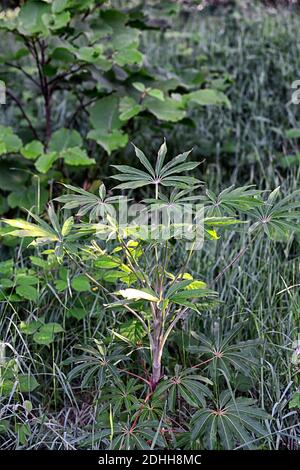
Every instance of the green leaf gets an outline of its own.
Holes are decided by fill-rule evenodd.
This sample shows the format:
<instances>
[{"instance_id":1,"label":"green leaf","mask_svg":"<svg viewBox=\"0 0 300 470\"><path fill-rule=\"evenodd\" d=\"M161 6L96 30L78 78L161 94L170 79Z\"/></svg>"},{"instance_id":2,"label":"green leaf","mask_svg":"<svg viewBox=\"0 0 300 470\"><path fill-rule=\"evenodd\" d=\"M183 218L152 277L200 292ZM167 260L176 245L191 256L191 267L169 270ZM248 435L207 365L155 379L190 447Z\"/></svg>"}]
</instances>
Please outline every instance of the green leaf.
<instances>
[{"instance_id":1,"label":"green leaf","mask_svg":"<svg viewBox=\"0 0 300 470\"><path fill-rule=\"evenodd\" d=\"M1 419L0 422L0 435L2 432L2 434L7 432L9 430L10 424L8 420Z\"/></svg>"},{"instance_id":2,"label":"green leaf","mask_svg":"<svg viewBox=\"0 0 300 470\"><path fill-rule=\"evenodd\" d=\"M205 89L199 90L185 95L184 99L189 102L189 101L194 102L202 106L215 105L225 105L229 108L231 108L230 102L226 95L220 91L212 89Z\"/></svg>"},{"instance_id":3,"label":"green leaf","mask_svg":"<svg viewBox=\"0 0 300 470\"><path fill-rule=\"evenodd\" d=\"M119 107L120 111L120 118L122 121L126 121L137 115L142 110L142 106L137 103L134 99L128 96L121 98Z\"/></svg>"},{"instance_id":4,"label":"green leaf","mask_svg":"<svg viewBox=\"0 0 300 470\"><path fill-rule=\"evenodd\" d=\"M286 155L280 158L278 162L281 167L284 168L288 168L296 166L298 167L300 164L300 153L298 153L294 155Z\"/></svg>"},{"instance_id":5,"label":"green leaf","mask_svg":"<svg viewBox=\"0 0 300 470\"><path fill-rule=\"evenodd\" d=\"M67 25L70 21L71 17L70 12L63 12L59 13L53 14L49 13L46 13L42 15L42 20L46 27L54 31L61 29L67 26Z\"/></svg>"},{"instance_id":6,"label":"green leaf","mask_svg":"<svg viewBox=\"0 0 300 470\"><path fill-rule=\"evenodd\" d=\"M122 67L127 64L136 64L141 65L143 62L143 55L140 51L133 47L131 48L125 48L121 50L120 50L114 54L114 60L118 65Z\"/></svg>"},{"instance_id":7,"label":"green leaf","mask_svg":"<svg viewBox=\"0 0 300 470\"><path fill-rule=\"evenodd\" d=\"M63 332L64 331L62 327L57 323L47 323L49 324L44 324L33 336L33 340L38 344L42 345L46 345L48 346L54 341L54 337L55 333Z\"/></svg>"},{"instance_id":8,"label":"green leaf","mask_svg":"<svg viewBox=\"0 0 300 470\"><path fill-rule=\"evenodd\" d=\"M43 145L39 140L34 140L22 147L20 151L24 158L31 160L35 160L38 157L43 153Z\"/></svg>"},{"instance_id":9,"label":"green leaf","mask_svg":"<svg viewBox=\"0 0 300 470\"><path fill-rule=\"evenodd\" d=\"M124 183L118 185L113 188L114 189L124 189L122 190L130 189L134 189L142 187L149 184L150 183L144 180L138 180L140 181L136 181Z\"/></svg>"},{"instance_id":10,"label":"green leaf","mask_svg":"<svg viewBox=\"0 0 300 470\"><path fill-rule=\"evenodd\" d=\"M35 302L37 302L38 298L38 290L34 287L30 285L18 285L16 289L16 293L22 298Z\"/></svg>"},{"instance_id":11,"label":"green leaf","mask_svg":"<svg viewBox=\"0 0 300 470\"><path fill-rule=\"evenodd\" d=\"M152 177L155 177L155 172L152 166L147 158L143 152L133 144L137 158L139 159L141 163L147 170Z\"/></svg>"},{"instance_id":12,"label":"green leaf","mask_svg":"<svg viewBox=\"0 0 300 470\"><path fill-rule=\"evenodd\" d=\"M55 151L51 152L42 154L36 161L35 164L36 169L41 173L47 173L57 159L58 158L58 154Z\"/></svg>"},{"instance_id":13,"label":"green leaf","mask_svg":"<svg viewBox=\"0 0 300 470\"><path fill-rule=\"evenodd\" d=\"M63 236L67 236L70 232L74 224L74 219L73 217L69 217L64 223L62 229L62 234Z\"/></svg>"},{"instance_id":14,"label":"green leaf","mask_svg":"<svg viewBox=\"0 0 300 470\"><path fill-rule=\"evenodd\" d=\"M85 150L82 149L78 147L73 147L75 148L69 148L62 153L61 156L64 160L66 164L73 166L89 166L96 163L95 159L91 158L89 158Z\"/></svg>"},{"instance_id":15,"label":"green leaf","mask_svg":"<svg viewBox=\"0 0 300 470\"><path fill-rule=\"evenodd\" d=\"M121 263L119 259L114 259L113 257L109 256L104 256L97 260L95 261L94 266L98 268L105 269L111 269L120 266Z\"/></svg>"},{"instance_id":16,"label":"green leaf","mask_svg":"<svg viewBox=\"0 0 300 470\"><path fill-rule=\"evenodd\" d=\"M1 195L0 196L0 215L4 214L8 209L7 198Z\"/></svg>"},{"instance_id":17,"label":"green leaf","mask_svg":"<svg viewBox=\"0 0 300 470\"><path fill-rule=\"evenodd\" d=\"M135 82L131 85L133 85L133 87L142 93L144 93L146 90L146 88L144 84L140 82Z\"/></svg>"},{"instance_id":18,"label":"green leaf","mask_svg":"<svg viewBox=\"0 0 300 470\"><path fill-rule=\"evenodd\" d=\"M28 187L19 188L15 191L13 191L8 195L7 200L10 208L15 208L19 207L29 210L34 207L36 208L38 207L43 208L46 204L49 198L49 193L47 189L42 186L38 189L36 185L32 185Z\"/></svg>"},{"instance_id":19,"label":"green leaf","mask_svg":"<svg viewBox=\"0 0 300 470\"><path fill-rule=\"evenodd\" d=\"M148 292L144 290L141 290L130 288L127 289L118 291L116 294L121 296L126 299L130 299L139 300L141 299L150 301L155 302L159 302L159 298L153 294Z\"/></svg>"},{"instance_id":20,"label":"green leaf","mask_svg":"<svg viewBox=\"0 0 300 470\"><path fill-rule=\"evenodd\" d=\"M144 104L147 109L159 119L163 121L176 122L182 120L186 115L186 111L182 108L182 103L170 98L166 98L162 101L152 97L145 97Z\"/></svg>"},{"instance_id":21,"label":"green leaf","mask_svg":"<svg viewBox=\"0 0 300 470\"><path fill-rule=\"evenodd\" d=\"M83 141L79 133L75 130L71 130L63 128L53 133L49 143L49 150L52 152L56 152L60 153L67 149L75 147L80 147Z\"/></svg>"},{"instance_id":22,"label":"green leaf","mask_svg":"<svg viewBox=\"0 0 300 470\"><path fill-rule=\"evenodd\" d=\"M44 226L42 227L20 219L2 219L2 222L16 228L21 229L9 233L9 235L21 237L35 237L44 238L53 241L57 241L57 235L51 231L50 226L47 230L47 224L44 223Z\"/></svg>"},{"instance_id":23,"label":"green leaf","mask_svg":"<svg viewBox=\"0 0 300 470\"><path fill-rule=\"evenodd\" d=\"M114 130L120 129L122 124L120 120L118 115L119 101L116 96L109 96L99 100L95 104L90 110L89 114L91 123L94 128L103 135Z\"/></svg>"},{"instance_id":24,"label":"green leaf","mask_svg":"<svg viewBox=\"0 0 300 470\"><path fill-rule=\"evenodd\" d=\"M4 142L0 142L0 155L2 155L6 153L6 146Z\"/></svg>"},{"instance_id":25,"label":"green leaf","mask_svg":"<svg viewBox=\"0 0 300 470\"><path fill-rule=\"evenodd\" d=\"M70 308L72 309L67 310L66 315L69 318L74 318L79 321L86 317L87 313L83 308Z\"/></svg>"},{"instance_id":26,"label":"green leaf","mask_svg":"<svg viewBox=\"0 0 300 470\"><path fill-rule=\"evenodd\" d=\"M111 61L107 59L103 53L103 46L101 44L90 47L81 47L77 53L77 58L82 61L87 62L87 63L96 65L100 68L106 71L110 69L112 65Z\"/></svg>"},{"instance_id":27,"label":"green leaf","mask_svg":"<svg viewBox=\"0 0 300 470\"><path fill-rule=\"evenodd\" d=\"M20 329L23 334L28 335L32 335L37 331L38 331L43 324L44 323L38 320L36 320L28 323L22 321L19 326Z\"/></svg>"},{"instance_id":28,"label":"green leaf","mask_svg":"<svg viewBox=\"0 0 300 470\"><path fill-rule=\"evenodd\" d=\"M18 377L19 386L19 390L23 393L28 393L34 391L39 385L39 384L33 375L21 374L19 374Z\"/></svg>"},{"instance_id":29,"label":"green leaf","mask_svg":"<svg viewBox=\"0 0 300 470\"><path fill-rule=\"evenodd\" d=\"M22 7L19 14L18 19L18 29L23 35L30 36L34 34L40 33L47 37L48 29L43 20L43 15L50 12L51 7L45 3L32 0L28 0Z\"/></svg>"},{"instance_id":30,"label":"green leaf","mask_svg":"<svg viewBox=\"0 0 300 470\"><path fill-rule=\"evenodd\" d=\"M79 275L73 279L71 284L73 289L79 292L91 291L91 286L89 281L86 276L82 275Z\"/></svg>"},{"instance_id":31,"label":"green leaf","mask_svg":"<svg viewBox=\"0 0 300 470\"><path fill-rule=\"evenodd\" d=\"M125 147L128 142L128 135L123 133L123 131L115 130L111 132L108 131L107 134L103 134L102 131L93 130L89 132L87 137L91 139L96 141L100 146L104 148L109 155L110 155L112 151Z\"/></svg>"},{"instance_id":32,"label":"green leaf","mask_svg":"<svg viewBox=\"0 0 300 470\"><path fill-rule=\"evenodd\" d=\"M298 391L296 391L293 395L290 401L289 402L289 407L290 409L295 408L300 409L300 392Z\"/></svg>"},{"instance_id":33,"label":"green leaf","mask_svg":"<svg viewBox=\"0 0 300 470\"><path fill-rule=\"evenodd\" d=\"M164 101L165 99L164 94L162 90L158 89L151 88L147 93L148 95L161 101Z\"/></svg>"},{"instance_id":34,"label":"green leaf","mask_svg":"<svg viewBox=\"0 0 300 470\"><path fill-rule=\"evenodd\" d=\"M59 13L63 11L63 10L67 8L70 2L69 0L53 0L52 2L52 6L51 8L53 13Z\"/></svg>"},{"instance_id":35,"label":"green leaf","mask_svg":"<svg viewBox=\"0 0 300 470\"><path fill-rule=\"evenodd\" d=\"M18 153L20 150L22 146L22 142L20 138L15 134L14 133L11 127L1 126L0 124L0 139L1 149L0 154L9 153Z\"/></svg>"},{"instance_id":36,"label":"green leaf","mask_svg":"<svg viewBox=\"0 0 300 470\"><path fill-rule=\"evenodd\" d=\"M16 281L18 285L22 285L26 286L29 285L34 285L38 284L39 280L36 276L34 276L26 274L19 274L21 275L17 275Z\"/></svg>"},{"instance_id":37,"label":"green leaf","mask_svg":"<svg viewBox=\"0 0 300 470\"><path fill-rule=\"evenodd\" d=\"M156 175L159 175L161 170L162 169L166 154L167 154L167 150L166 139L164 139L164 141L160 148L158 152L158 155L156 163L155 170Z\"/></svg>"},{"instance_id":38,"label":"green leaf","mask_svg":"<svg viewBox=\"0 0 300 470\"><path fill-rule=\"evenodd\" d=\"M131 343L136 344L142 340L145 337L146 333L142 325L138 320L134 319L131 319L121 325L119 331L120 335L129 340Z\"/></svg>"},{"instance_id":39,"label":"green leaf","mask_svg":"<svg viewBox=\"0 0 300 470\"><path fill-rule=\"evenodd\" d=\"M90 121L95 130L91 130L88 134L88 138L95 140L100 145L110 154L114 150L125 146L128 141L128 136L121 131L122 122L119 117L119 99L115 96L108 96L98 101L90 110Z\"/></svg>"}]
</instances>

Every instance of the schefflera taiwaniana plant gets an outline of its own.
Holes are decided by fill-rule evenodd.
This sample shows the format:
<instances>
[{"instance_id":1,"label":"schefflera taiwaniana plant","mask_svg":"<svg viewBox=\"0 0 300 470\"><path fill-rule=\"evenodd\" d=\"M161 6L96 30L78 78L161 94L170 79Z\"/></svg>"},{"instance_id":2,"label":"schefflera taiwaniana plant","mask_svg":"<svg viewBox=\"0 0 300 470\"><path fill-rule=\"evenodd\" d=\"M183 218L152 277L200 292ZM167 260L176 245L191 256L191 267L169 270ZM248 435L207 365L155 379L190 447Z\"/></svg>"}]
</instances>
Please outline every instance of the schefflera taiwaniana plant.
<instances>
[{"instance_id":1,"label":"schefflera taiwaniana plant","mask_svg":"<svg viewBox=\"0 0 300 470\"><path fill-rule=\"evenodd\" d=\"M193 204L203 203L202 228L206 238L219 242L218 232L221 228L233 229L237 223L242 223L249 235L249 243L263 231L271 237L279 233L290 232L296 228L295 220L296 214L292 195L278 202L278 190L273 191L266 200L262 196L262 192L250 186L226 189L218 195L206 189L204 184L196 178L182 174L196 169L200 162L187 160L190 152L182 153L166 163L167 146L165 142L160 146L154 167L141 150L135 147L135 153L142 166L142 170L126 165L113 165L119 173L111 176L119 182L115 189L129 191L131 198L135 191L148 185L153 192L153 196L143 200L145 205L144 212L152 210L159 212L163 209L179 211L188 205L192 219L189 234L189 248L184 262L175 269L172 257L178 246L187 240L177 240L178 231L184 224L172 223L171 217L167 218L170 225L167 236L162 223L147 228L147 238L144 234L145 224L135 223L124 226L120 225L114 209L124 200L124 196L107 195L104 183L99 187L99 195L65 184L70 193L57 198L63 205L62 212L77 209L77 224L71 215L60 225L60 217L55 211L53 205L49 204L48 215L49 223L34 214L28 213L34 222L4 219L6 223L14 228L10 235L34 238L34 244L50 244L62 264L67 256L112 300L106 308L126 311L138 321L149 341L151 368L147 381L152 393L162 378L162 355L169 337L179 321L193 311L199 312L212 307L218 302L217 294L201 279L193 277L190 272L190 262L197 248L198 223L197 214L193 214ZM250 224L236 217L239 212L254 218L254 222Z\"/></svg>"}]
</instances>

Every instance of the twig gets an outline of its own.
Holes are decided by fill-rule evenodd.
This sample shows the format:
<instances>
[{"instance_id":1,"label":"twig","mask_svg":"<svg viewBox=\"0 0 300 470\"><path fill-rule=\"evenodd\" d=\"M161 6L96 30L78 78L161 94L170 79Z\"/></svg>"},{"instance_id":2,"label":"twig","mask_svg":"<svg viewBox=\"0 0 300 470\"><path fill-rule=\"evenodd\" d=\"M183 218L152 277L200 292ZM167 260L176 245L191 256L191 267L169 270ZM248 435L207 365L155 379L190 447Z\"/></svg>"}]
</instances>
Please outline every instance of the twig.
<instances>
[{"instance_id":1,"label":"twig","mask_svg":"<svg viewBox=\"0 0 300 470\"><path fill-rule=\"evenodd\" d=\"M20 110L23 116L27 122L32 132L37 140L40 140L38 135L30 119L26 113L21 102L20 101L12 92L11 90L7 89L6 92L9 97L16 103Z\"/></svg>"},{"instance_id":2,"label":"twig","mask_svg":"<svg viewBox=\"0 0 300 470\"><path fill-rule=\"evenodd\" d=\"M16 64L13 64L9 62L5 62L5 65L9 67L14 68L21 71L23 74L37 86L40 88L40 85L38 81L36 80L27 72L20 66Z\"/></svg>"}]
</instances>

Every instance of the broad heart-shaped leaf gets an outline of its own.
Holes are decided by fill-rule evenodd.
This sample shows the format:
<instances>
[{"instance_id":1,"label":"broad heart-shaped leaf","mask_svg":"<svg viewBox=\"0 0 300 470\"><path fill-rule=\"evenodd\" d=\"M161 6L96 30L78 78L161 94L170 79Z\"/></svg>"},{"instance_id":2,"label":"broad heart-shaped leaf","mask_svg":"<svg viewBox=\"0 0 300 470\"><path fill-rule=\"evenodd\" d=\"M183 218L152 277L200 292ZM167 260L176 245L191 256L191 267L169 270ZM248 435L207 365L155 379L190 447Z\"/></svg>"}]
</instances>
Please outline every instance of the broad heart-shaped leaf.
<instances>
[{"instance_id":1,"label":"broad heart-shaped leaf","mask_svg":"<svg viewBox=\"0 0 300 470\"><path fill-rule=\"evenodd\" d=\"M60 156L64 159L65 163L72 166L88 166L96 163L95 159L91 158L89 158L85 150L80 148L81 147L72 147L74 148L69 148L63 151Z\"/></svg>"},{"instance_id":2,"label":"broad heart-shaped leaf","mask_svg":"<svg viewBox=\"0 0 300 470\"><path fill-rule=\"evenodd\" d=\"M128 96L124 96L126 97L121 98L119 106L120 116L121 121L126 121L137 115L142 110L142 106L137 103L134 99Z\"/></svg>"},{"instance_id":3,"label":"broad heart-shaped leaf","mask_svg":"<svg viewBox=\"0 0 300 470\"><path fill-rule=\"evenodd\" d=\"M143 62L143 54L142 54L135 46L122 49L116 52L113 57L115 62L121 67L125 66L127 64L136 64L141 65Z\"/></svg>"},{"instance_id":4,"label":"broad heart-shaped leaf","mask_svg":"<svg viewBox=\"0 0 300 470\"><path fill-rule=\"evenodd\" d=\"M22 298L33 301L33 302L37 302L38 298L38 293L37 289L33 286L27 285L18 285L16 289L16 293Z\"/></svg>"},{"instance_id":5,"label":"broad heart-shaped leaf","mask_svg":"<svg viewBox=\"0 0 300 470\"><path fill-rule=\"evenodd\" d=\"M225 105L229 108L232 108L229 100L225 94L217 90L211 89L204 89L202 90L194 91L184 96L184 100L188 102L194 102L202 106L215 105Z\"/></svg>"},{"instance_id":6,"label":"broad heart-shaped leaf","mask_svg":"<svg viewBox=\"0 0 300 470\"><path fill-rule=\"evenodd\" d=\"M42 154L44 148L42 142L41 142L37 140L33 140L27 144L23 147L22 147L20 151L24 158L31 160L34 160Z\"/></svg>"},{"instance_id":7,"label":"broad heart-shaped leaf","mask_svg":"<svg viewBox=\"0 0 300 470\"><path fill-rule=\"evenodd\" d=\"M11 127L1 126L0 124L0 156L1 154L10 153L15 153L19 152L19 151L22 146L22 142L20 138L15 134L14 133Z\"/></svg>"},{"instance_id":8,"label":"broad heart-shaped leaf","mask_svg":"<svg viewBox=\"0 0 300 470\"><path fill-rule=\"evenodd\" d=\"M51 12L51 6L44 2L32 0L28 0L22 7L19 15L17 19L18 29L20 33L29 36L39 33L47 37L49 31L43 20L43 15Z\"/></svg>"},{"instance_id":9,"label":"broad heart-shaped leaf","mask_svg":"<svg viewBox=\"0 0 300 470\"><path fill-rule=\"evenodd\" d=\"M57 333L63 332L64 331L61 325L57 323L51 323L53 322L42 325L42 327L33 335L33 339L37 344L50 346L49 345L54 341L54 335Z\"/></svg>"},{"instance_id":10,"label":"broad heart-shaped leaf","mask_svg":"<svg viewBox=\"0 0 300 470\"><path fill-rule=\"evenodd\" d=\"M129 289L121 290L115 293L118 295L121 295L123 298L131 300L131 299L138 300L142 300L140 299L147 300L153 302L159 302L159 298L154 294L156 293L151 293L145 290L140 290L132 288L127 288Z\"/></svg>"},{"instance_id":11,"label":"broad heart-shaped leaf","mask_svg":"<svg viewBox=\"0 0 300 470\"><path fill-rule=\"evenodd\" d=\"M75 130L71 130L64 128L62 128L52 134L49 144L49 151L61 152L69 148L78 147L82 146L82 139L79 133Z\"/></svg>"},{"instance_id":12,"label":"broad heart-shaped leaf","mask_svg":"<svg viewBox=\"0 0 300 470\"><path fill-rule=\"evenodd\" d=\"M56 14L46 13L42 15L42 20L45 26L51 30L55 31L64 28L70 21L71 17L70 12L62 12Z\"/></svg>"},{"instance_id":13,"label":"broad heart-shaped leaf","mask_svg":"<svg viewBox=\"0 0 300 470\"><path fill-rule=\"evenodd\" d=\"M86 276L82 275L78 275L80 276L77 276L73 279L71 284L73 289L79 292L91 291L91 286L89 281Z\"/></svg>"},{"instance_id":14,"label":"broad heart-shaped leaf","mask_svg":"<svg viewBox=\"0 0 300 470\"><path fill-rule=\"evenodd\" d=\"M115 96L109 96L98 100L92 108L91 108L89 113L90 117L90 121L93 127L101 134L105 135L114 130L119 130L122 124L119 118L119 99Z\"/></svg>"},{"instance_id":15,"label":"broad heart-shaped leaf","mask_svg":"<svg viewBox=\"0 0 300 470\"><path fill-rule=\"evenodd\" d=\"M106 71L108 71L112 66L112 62L106 58L104 54L103 53L103 46L101 45L94 45L96 46L88 47L81 47L77 53L77 58L82 61L91 64L93 64L102 69Z\"/></svg>"},{"instance_id":16,"label":"broad heart-shaped leaf","mask_svg":"<svg viewBox=\"0 0 300 470\"><path fill-rule=\"evenodd\" d=\"M105 131L108 132L104 134L103 131L91 130L88 134L88 138L96 141L99 145L103 147L110 156L112 151L121 148L125 147L128 142L128 135L119 130Z\"/></svg>"},{"instance_id":17,"label":"broad heart-shaped leaf","mask_svg":"<svg viewBox=\"0 0 300 470\"><path fill-rule=\"evenodd\" d=\"M35 164L36 169L41 173L47 173L52 166L55 161L57 160L58 156L57 152L51 152L42 154L36 161Z\"/></svg>"},{"instance_id":18,"label":"broad heart-shaped leaf","mask_svg":"<svg viewBox=\"0 0 300 470\"><path fill-rule=\"evenodd\" d=\"M66 316L69 318L74 318L79 321L86 317L87 313L87 311L82 308L79 308L75 307L68 310L67 309Z\"/></svg>"},{"instance_id":19,"label":"broad heart-shaped leaf","mask_svg":"<svg viewBox=\"0 0 300 470\"><path fill-rule=\"evenodd\" d=\"M186 112L183 107L182 102L171 98L167 98L166 97L164 101L148 96L144 99L144 104L147 109L159 119L165 121L176 122L182 120L186 116Z\"/></svg>"},{"instance_id":20,"label":"broad heart-shaped leaf","mask_svg":"<svg viewBox=\"0 0 300 470\"><path fill-rule=\"evenodd\" d=\"M105 10L100 13L100 16L103 21L104 25L104 30L109 26L111 39L110 40L113 48L117 50L130 49L134 44L137 48L139 41L140 30L125 25L129 18L130 17L123 12L111 9L109 10Z\"/></svg>"}]
</instances>

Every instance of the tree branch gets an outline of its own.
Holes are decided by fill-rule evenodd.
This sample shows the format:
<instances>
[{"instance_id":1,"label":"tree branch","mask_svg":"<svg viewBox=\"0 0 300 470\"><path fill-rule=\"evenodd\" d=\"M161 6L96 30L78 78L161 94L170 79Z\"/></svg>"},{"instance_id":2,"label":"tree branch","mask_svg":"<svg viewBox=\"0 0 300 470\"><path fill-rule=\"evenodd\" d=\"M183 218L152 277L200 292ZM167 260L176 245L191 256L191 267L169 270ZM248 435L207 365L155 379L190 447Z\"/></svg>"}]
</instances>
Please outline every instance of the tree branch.
<instances>
[{"instance_id":1,"label":"tree branch","mask_svg":"<svg viewBox=\"0 0 300 470\"><path fill-rule=\"evenodd\" d=\"M23 116L27 122L34 136L37 140L40 140L36 130L35 129L30 119L24 109L22 104L18 98L13 94L11 90L7 89L6 92L9 97L14 101L19 108Z\"/></svg>"},{"instance_id":2,"label":"tree branch","mask_svg":"<svg viewBox=\"0 0 300 470\"><path fill-rule=\"evenodd\" d=\"M9 62L5 62L5 65L9 67L14 68L21 71L23 74L37 86L40 88L40 85L38 81L36 80L27 72L20 66L16 64L13 64Z\"/></svg>"}]
</instances>

